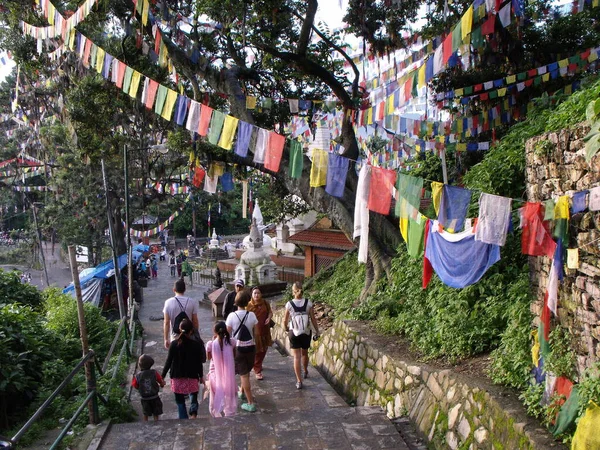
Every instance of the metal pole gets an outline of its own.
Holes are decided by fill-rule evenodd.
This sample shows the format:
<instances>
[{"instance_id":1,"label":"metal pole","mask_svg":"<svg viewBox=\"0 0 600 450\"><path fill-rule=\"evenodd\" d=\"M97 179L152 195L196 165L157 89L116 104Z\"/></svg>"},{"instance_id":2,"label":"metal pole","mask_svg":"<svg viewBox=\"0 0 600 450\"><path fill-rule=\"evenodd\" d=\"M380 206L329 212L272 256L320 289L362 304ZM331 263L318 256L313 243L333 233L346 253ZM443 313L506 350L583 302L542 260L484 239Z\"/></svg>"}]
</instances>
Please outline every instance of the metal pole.
<instances>
[{"instance_id":1,"label":"metal pole","mask_svg":"<svg viewBox=\"0 0 600 450\"><path fill-rule=\"evenodd\" d=\"M440 150L440 156L442 165L443 179L444 184L448 184L447 170L445 149Z\"/></svg>"},{"instance_id":2,"label":"metal pole","mask_svg":"<svg viewBox=\"0 0 600 450\"><path fill-rule=\"evenodd\" d=\"M50 285L48 276L43 247L41 233L38 224L35 204L31 201L34 221L34 225L36 229L36 233L38 240L40 251L40 255L42 263L44 270L45 279L47 287L51 286Z\"/></svg>"},{"instance_id":3,"label":"metal pole","mask_svg":"<svg viewBox=\"0 0 600 450\"><path fill-rule=\"evenodd\" d=\"M130 227L129 204L129 184L128 161L128 146L124 144L123 162L124 160L124 176L125 214L127 246L128 282L128 311L131 319L130 326L132 326L134 313L133 286L133 274L132 251Z\"/></svg>"},{"instance_id":4,"label":"metal pole","mask_svg":"<svg viewBox=\"0 0 600 450\"><path fill-rule=\"evenodd\" d=\"M71 245L68 248L69 258L74 287L76 296L80 337L82 346L83 356L87 355L89 350L87 330L79 275L77 270L76 251L75 246ZM87 389L88 393L95 391L96 385L93 360L88 360L85 365L85 369ZM98 423L98 410L97 403L94 396L92 402L88 403L89 415L89 419L92 424Z\"/></svg>"},{"instance_id":5,"label":"metal pole","mask_svg":"<svg viewBox=\"0 0 600 450\"><path fill-rule=\"evenodd\" d=\"M117 298L120 316L121 320L125 315L123 300L123 295L122 290L120 269L118 263L118 257L116 253L116 242L114 234L112 216L110 207L108 186L104 160L102 157L101 164L106 201L106 205L109 231L111 242L113 260L115 275L115 283L117 294Z\"/></svg>"}]
</instances>

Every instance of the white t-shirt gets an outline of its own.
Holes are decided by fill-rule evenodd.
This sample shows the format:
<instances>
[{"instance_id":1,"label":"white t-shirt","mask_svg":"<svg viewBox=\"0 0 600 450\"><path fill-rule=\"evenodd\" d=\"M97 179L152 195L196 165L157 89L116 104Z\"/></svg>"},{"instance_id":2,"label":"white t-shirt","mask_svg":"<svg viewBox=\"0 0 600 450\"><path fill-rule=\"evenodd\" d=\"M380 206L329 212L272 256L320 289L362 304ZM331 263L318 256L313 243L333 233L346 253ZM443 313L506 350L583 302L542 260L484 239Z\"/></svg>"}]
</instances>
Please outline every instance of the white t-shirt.
<instances>
[{"instance_id":1,"label":"white t-shirt","mask_svg":"<svg viewBox=\"0 0 600 450\"><path fill-rule=\"evenodd\" d=\"M238 310L231 313L227 316L226 322L226 326L231 328L231 337L237 339L237 347L246 346L250 346L255 345L254 336L254 327L258 322L258 321L254 312L248 312L244 310ZM244 324L252 336L252 339L248 341L241 341L237 338L240 336L232 336L236 331L240 325L247 312L248 316L244 322ZM242 334L239 330L237 334Z\"/></svg>"},{"instance_id":2,"label":"white t-shirt","mask_svg":"<svg viewBox=\"0 0 600 450\"><path fill-rule=\"evenodd\" d=\"M312 302L308 299L305 312L309 315L309 323L307 329L310 330L311 326L310 315L310 311L313 306ZM299 299L293 299L291 300L297 308L302 308L306 299L303 298ZM288 312L289 310L290 317L295 311L288 301L287 303L286 301L285 308ZM290 320L288 324L289 330L292 330L292 321ZM306 334L310 334L307 331Z\"/></svg>"},{"instance_id":3,"label":"white t-shirt","mask_svg":"<svg viewBox=\"0 0 600 450\"><path fill-rule=\"evenodd\" d=\"M163 310L163 314L168 314L171 323L170 326L172 335L176 335L172 329L174 321L181 311L181 308L176 300L179 300L188 317L192 322L193 318L192 317L195 313L198 317L199 307L199 303L195 300L188 297L180 296L176 296L166 300L164 306Z\"/></svg>"}]
</instances>

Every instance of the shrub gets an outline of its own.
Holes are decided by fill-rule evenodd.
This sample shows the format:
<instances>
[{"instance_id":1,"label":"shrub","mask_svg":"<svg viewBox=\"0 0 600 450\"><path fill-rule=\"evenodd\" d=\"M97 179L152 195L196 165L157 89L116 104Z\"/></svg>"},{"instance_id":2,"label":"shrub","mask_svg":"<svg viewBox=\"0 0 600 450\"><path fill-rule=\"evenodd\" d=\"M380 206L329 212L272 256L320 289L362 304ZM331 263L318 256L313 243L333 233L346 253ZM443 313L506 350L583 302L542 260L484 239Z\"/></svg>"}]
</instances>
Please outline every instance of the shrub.
<instances>
[{"instance_id":1,"label":"shrub","mask_svg":"<svg viewBox=\"0 0 600 450\"><path fill-rule=\"evenodd\" d=\"M36 287L29 284L21 283L19 275L17 272L6 272L0 269L0 306L15 303L23 305L29 305L35 308L41 304L42 300L42 296Z\"/></svg>"}]
</instances>

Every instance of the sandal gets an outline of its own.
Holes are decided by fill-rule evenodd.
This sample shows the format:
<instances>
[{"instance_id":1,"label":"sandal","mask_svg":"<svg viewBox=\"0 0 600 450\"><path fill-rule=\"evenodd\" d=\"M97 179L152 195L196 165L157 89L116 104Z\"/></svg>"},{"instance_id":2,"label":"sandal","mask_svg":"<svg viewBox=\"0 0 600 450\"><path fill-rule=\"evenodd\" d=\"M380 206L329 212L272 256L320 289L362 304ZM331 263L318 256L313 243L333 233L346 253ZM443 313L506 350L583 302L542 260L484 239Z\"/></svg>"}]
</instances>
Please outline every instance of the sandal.
<instances>
[{"instance_id":1,"label":"sandal","mask_svg":"<svg viewBox=\"0 0 600 450\"><path fill-rule=\"evenodd\" d=\"M304 377L305 379L308 378L308 372L307 368L304 372Z\"/></svg>"},{"instance_id":2,"label":"sandal","mask_svg":"<svg viewBox=\"0 0 600 450\"><path fill-rule=\"evenodd\" d=\"M300 390L303 387L302 382L297 382L296 385L296 389Z\"/></svg>"},{"instance_id":3,"label":"sandal","mask_svg":"<svg viewBox=\"0 0 600 450\"><path fill-rule=\"evenodd\" d=\"M256 379L259 380L263 380L264 377L263 377L262 373L258 372L260 373L256 373Z\"/></svg>"}]
</instances>

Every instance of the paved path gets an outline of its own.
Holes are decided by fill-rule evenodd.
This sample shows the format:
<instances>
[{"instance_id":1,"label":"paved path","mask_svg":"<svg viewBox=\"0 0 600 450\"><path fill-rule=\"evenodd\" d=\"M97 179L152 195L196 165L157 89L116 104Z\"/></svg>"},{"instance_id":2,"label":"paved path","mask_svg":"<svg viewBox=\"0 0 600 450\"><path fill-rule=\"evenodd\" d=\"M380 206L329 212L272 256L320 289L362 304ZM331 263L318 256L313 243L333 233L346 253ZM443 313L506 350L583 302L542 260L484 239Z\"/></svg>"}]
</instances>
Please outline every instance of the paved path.
<instances>
[{"instance_id":1,"label":"paved path","mask_svg":"<svg viewBox=\"0 0 600 450\"><path fill-rule=\"evenodd\" d=\"M263 371L264 381L258 381L251 375L253 391L258 409L257 413L248 413L239 409L236 417L213 419L208 412L208 401L201 402L198 420L177 420L177 412L173 396L168 387L170 381L160 394L164 405L164 414L159 422L119 424L112 424L99 447L104 450L141 449L363 449L410 449L380 408L360 407L349 407L313 367L309 369L309 376L302 390L296 390L291 358L281 354L273 347L268 352ZM171 295L174 278L170 278L166 264L161 262L158 280L149 280L149 285L144 291L144 300L139 312L140 319L144 326L144 352L152 355L156 361L155 368L161 371L167 353L162 344L162 321L149 320L160 316L164 300ZM214 321L209 306L201 302L199 322L203 339L209 340ZM204 286L188 287L186 294L195 299L201 299L208 287ZM135 391L131 400L137 411L141 409L138 395Z\"/></svg>"}]
</instances>

